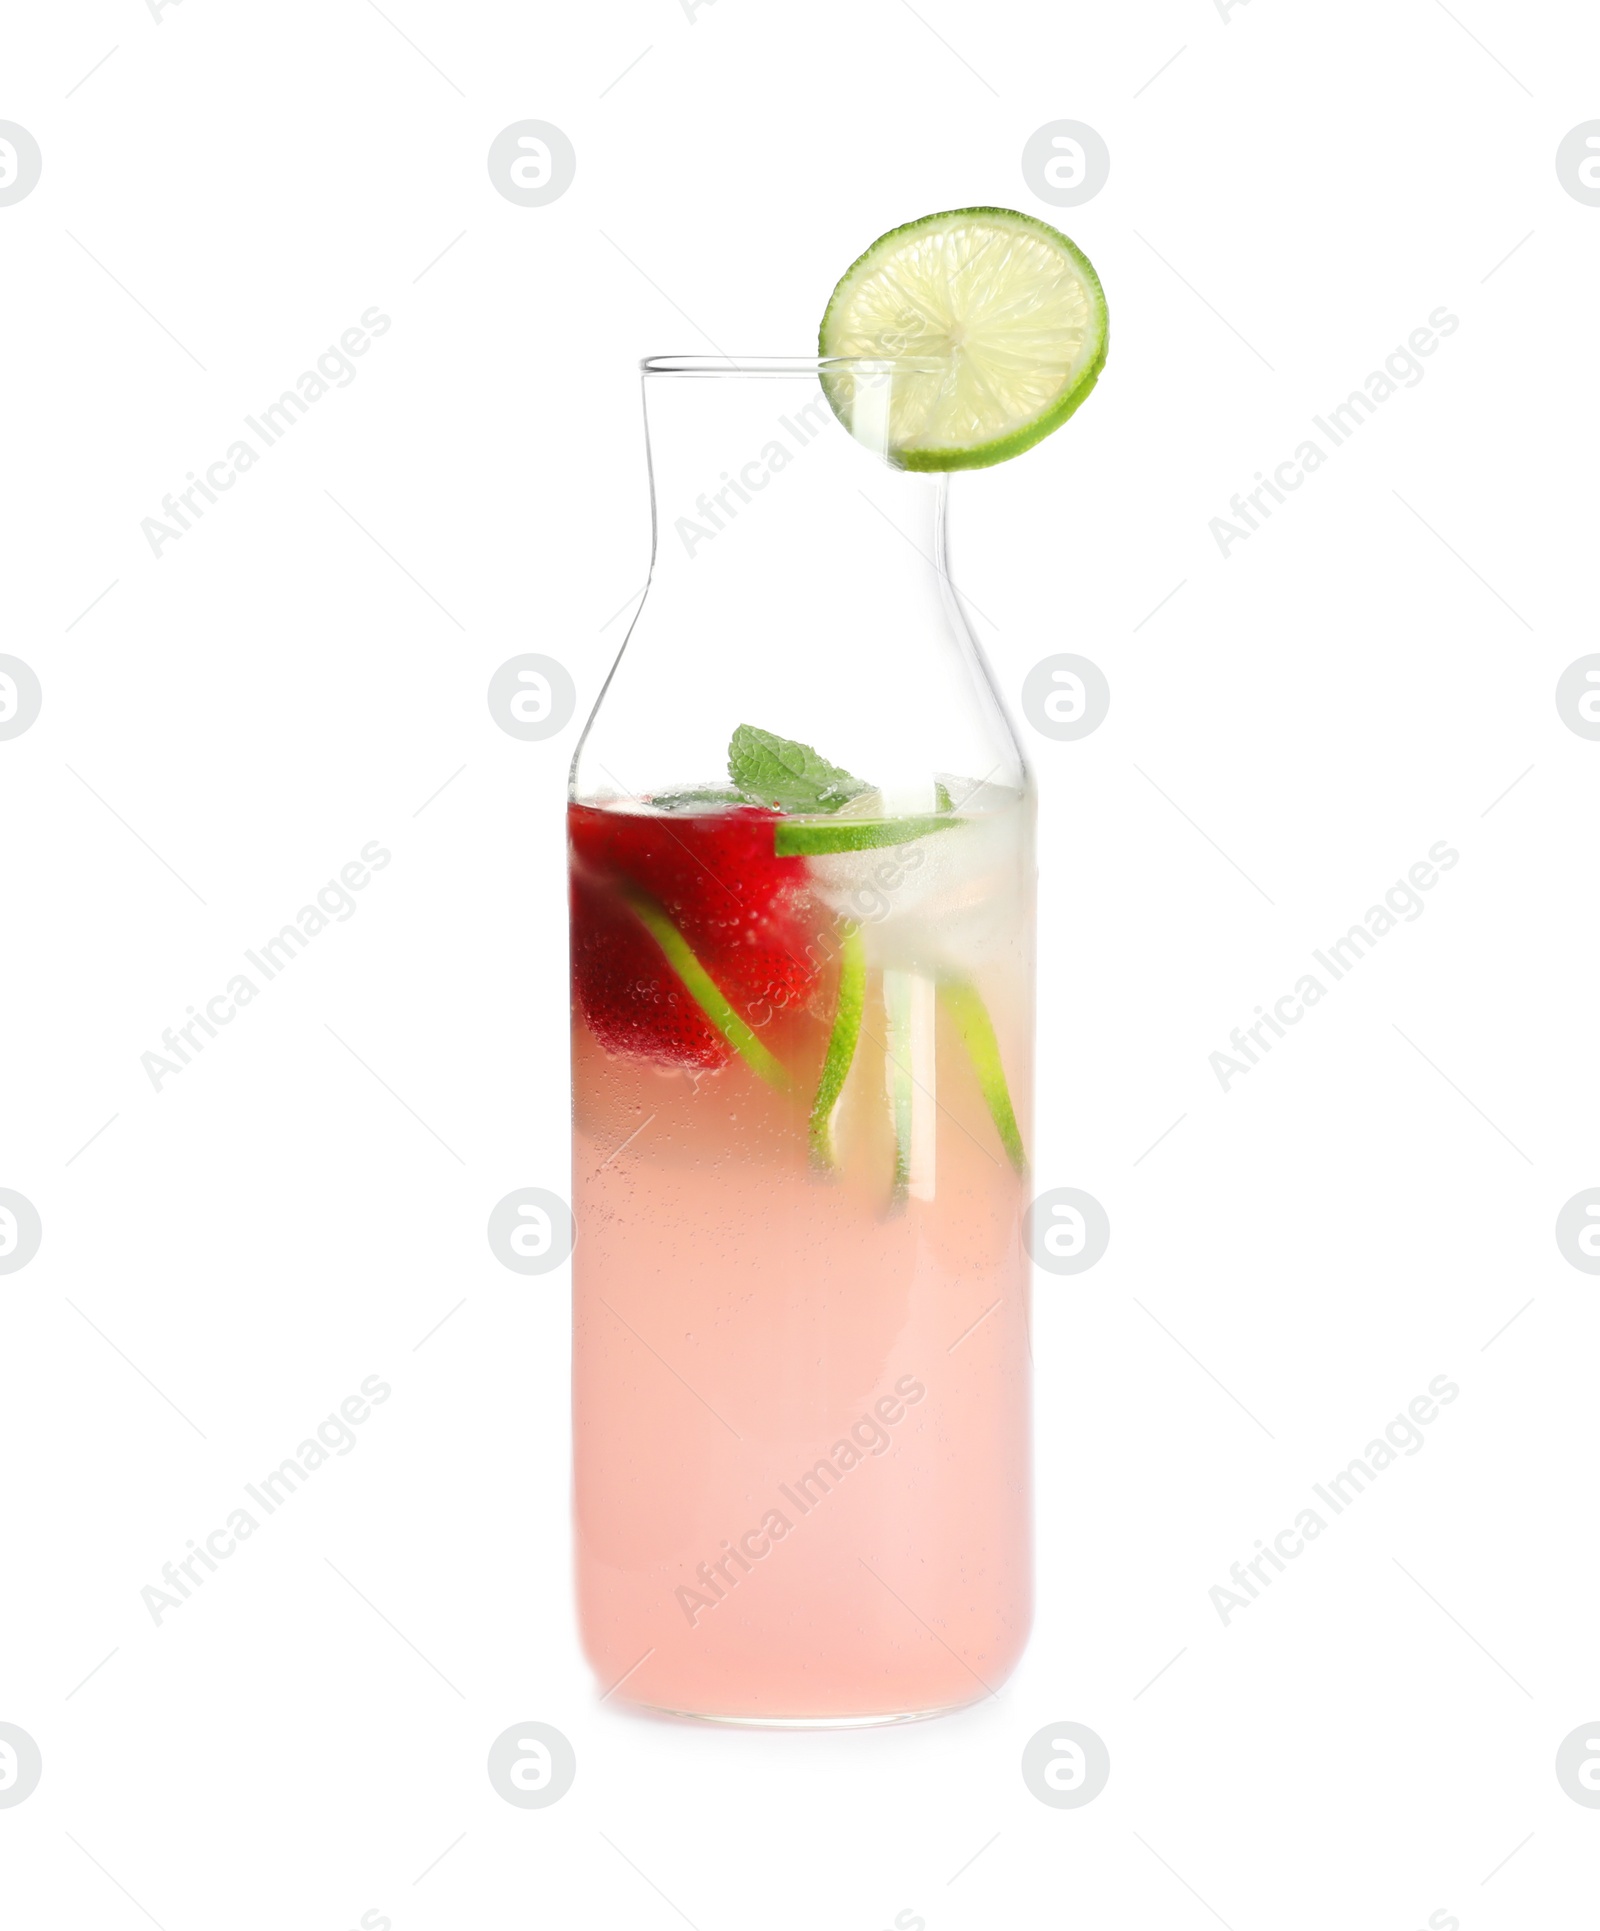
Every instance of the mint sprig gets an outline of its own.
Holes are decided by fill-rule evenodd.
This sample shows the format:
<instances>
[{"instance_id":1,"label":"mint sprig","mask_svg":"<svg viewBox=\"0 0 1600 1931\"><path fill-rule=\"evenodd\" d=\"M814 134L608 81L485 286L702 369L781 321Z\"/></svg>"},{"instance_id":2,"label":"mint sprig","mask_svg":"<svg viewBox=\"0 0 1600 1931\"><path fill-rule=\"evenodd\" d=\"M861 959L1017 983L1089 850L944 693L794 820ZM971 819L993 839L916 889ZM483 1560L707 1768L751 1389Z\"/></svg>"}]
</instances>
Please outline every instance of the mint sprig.
<instances>
[{"instance_id":1,"label":"mint sprig","mask_svg":"<svg viewBox=\"0 0 1600 1931\"><path fill-rule=\"evenodd\" d=\"M729 745L729 774L734 785L749 802L768 805L790 813L830 813L869 790L871 786L820 756L813 748L746 724L735 729Z\"/></svg>"}]
</instances>

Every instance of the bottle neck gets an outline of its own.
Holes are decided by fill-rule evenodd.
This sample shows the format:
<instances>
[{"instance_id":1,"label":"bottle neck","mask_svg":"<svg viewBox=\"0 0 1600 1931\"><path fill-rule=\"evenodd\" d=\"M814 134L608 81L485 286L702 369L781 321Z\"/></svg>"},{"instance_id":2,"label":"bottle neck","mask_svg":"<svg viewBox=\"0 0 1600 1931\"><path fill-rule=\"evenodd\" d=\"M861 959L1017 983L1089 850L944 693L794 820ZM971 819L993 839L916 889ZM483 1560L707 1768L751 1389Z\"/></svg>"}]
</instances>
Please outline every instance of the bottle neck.
<instances>
[{"instance_id":1,"label":"bottle neck","mask_svg":"<svg viewBox=\"0 0 1600 1931\"><path fill-rule=\"evenodd\" d=\"M816 380L646 377L646 414L655 528L654 580L665 580L722 548L725 567L737 567L728 551L759 552L767 565L781 565L783 552L807 560L810 573L825 572L831 551L858 555L864 544L883 549L877 569L897 578L940 567L943 520L939 513L942 479L891 469L845 432ZM906 559L892 557L893 532L872 522L887 516L913 547Z\"/></svg>"},{"instance_id":2,"label":"bottle neck","mask_svg":"<svg viewBox=\"0 0 1600 1931\"><path fill-rule=\"evenodd\" d=\"M574 761L573 794L581 798L643 796L728 782L730 737L742 724L807 747L906 810L936 809L941 796L967 795L976 782L1019 793L1027 783L1021 755L944 568L947 477L896 469L843 427L811 364L779 374L653 374L644 382L655 549L647 593Z\"/></svg>"}]
</instances>

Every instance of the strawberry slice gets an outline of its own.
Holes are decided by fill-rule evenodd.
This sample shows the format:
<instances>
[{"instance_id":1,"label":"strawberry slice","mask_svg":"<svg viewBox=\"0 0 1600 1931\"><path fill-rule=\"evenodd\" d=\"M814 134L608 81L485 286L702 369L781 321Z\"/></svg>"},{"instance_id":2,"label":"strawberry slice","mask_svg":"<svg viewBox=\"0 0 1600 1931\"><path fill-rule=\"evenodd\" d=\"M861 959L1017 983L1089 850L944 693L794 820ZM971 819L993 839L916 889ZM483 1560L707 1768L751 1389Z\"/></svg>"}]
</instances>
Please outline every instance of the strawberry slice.
<instances>
[{"instance_id":1,"label":"strawberry slice","mask_svg":"<svg viewBox=\"0 0 1600 1931\"><path fill-rule=\"evenodd\" d=\"M572 873L572 966L575 997L591 1030L609 1051L668 1064L718 1068L734 1057L734 1045L690 991L629 901L629 894L643 894L670 922L741 1021L758 1033L778 1013L807 1003L819 981L818 912L806 889L806 861L775 854L773 828L781 814L755 806L693 814L649 815L573 804L568 809Z\"/></svg>"}]
</instances>

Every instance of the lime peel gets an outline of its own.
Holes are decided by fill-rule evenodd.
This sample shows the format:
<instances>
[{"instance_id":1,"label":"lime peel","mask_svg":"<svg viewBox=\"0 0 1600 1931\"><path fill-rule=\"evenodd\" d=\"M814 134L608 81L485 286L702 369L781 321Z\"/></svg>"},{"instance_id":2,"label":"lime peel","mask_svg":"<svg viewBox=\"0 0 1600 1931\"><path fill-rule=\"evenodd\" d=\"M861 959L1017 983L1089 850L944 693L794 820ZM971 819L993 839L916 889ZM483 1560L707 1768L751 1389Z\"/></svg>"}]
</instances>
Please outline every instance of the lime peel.
<instances>
[{"instance_id":1,"label":"lime peel","mask_svg":"<svg viewBox=\"0 0 1600 1931\"><path fill-rule=\"evenodd\" d=\"M962 822L950 815L927 815L885 819L835 819L820 823L810 823L789 818L780 821L775 828L775 848L777 856L815 856L858 851L908 843Z\"/></svg>"},{"instance_id":2,"label":"lime peel","mask_svg":"<svg viewBox=\"0 0 1600 1931\"><path fill-rule=\"evenodd\" d=\"M998 1041L989 1012L977 990L966 980L948 979L940 983L939 992L970 1058L984 1099L1010 1162L1018 1175L1026 1175L1029 1165L1005 1077Z\"/></svg>"},{"instance_id":3,"label":"lime peel","mask_svg":"<svg viewBox=\"0 0 1600 1931\"><path fill-rule=\"evenodd\" d=\"M909 1197L911 1174L913 1107L911 1063L912 1050L911 973L886 969L881 976L886 1020L885 1058L887 1062L890 1108L894 1150L889 1209L892 1214L904 1210Z\"/></svg>"},{"instance_id":4,"label":"lime peel","mask_svg":"<svg viewBox=\"0 0 1600 1931\"><path fill-rule=\"evenodd\" d=\"M866 972L865 948L858 925L846 923L842 929L835 1011L809 1124L809 1147L814 1164L831 1170L836 1164L832 1125L833 1113L852 1065L861 1033L865 996Z\"/></svg>"},{"instance_id":5,"label":"lime peel","mask_svg":"<svg viewBox=\"0 0 1600 1931\"><path fill-rule=\"evenodd\" d=\"M781 1089L789 1087L789 1075L780 1062L767 1049L733 1007L664 910L644 893L629 889L626 899L704 1015L752 1070L765 1081Z\"/></svg>"}]
</instances>

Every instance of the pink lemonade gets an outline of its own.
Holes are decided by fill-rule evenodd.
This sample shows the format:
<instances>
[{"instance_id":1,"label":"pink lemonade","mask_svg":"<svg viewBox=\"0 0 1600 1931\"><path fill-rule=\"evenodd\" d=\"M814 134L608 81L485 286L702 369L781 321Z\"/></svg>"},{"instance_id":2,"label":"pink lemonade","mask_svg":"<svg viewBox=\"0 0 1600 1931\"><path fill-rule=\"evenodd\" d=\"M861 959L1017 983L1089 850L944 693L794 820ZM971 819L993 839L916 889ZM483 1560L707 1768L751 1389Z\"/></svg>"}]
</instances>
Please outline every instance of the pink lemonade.
<instances>
[{"instance_id":1,"label":"pink lemonade","mask_svg":"<svg viewBox=\"0 0 1600 1931\"><path fill-rule=\"evenodd\" d=\"M1031 1612L1028 1269L1022 1230L1031 1121L1033 878L1031 797L974 784L954 809L950 786L921 816L791 815L704 793L675 804L631 800L571 806L574 1109L574 1404L577 1573L583 1640L602 1689L621 1702L729 1721L851 1724L933 1713L979 1700L1006 1677L1025 1643Z\"/></svg>"}]
</instances>

